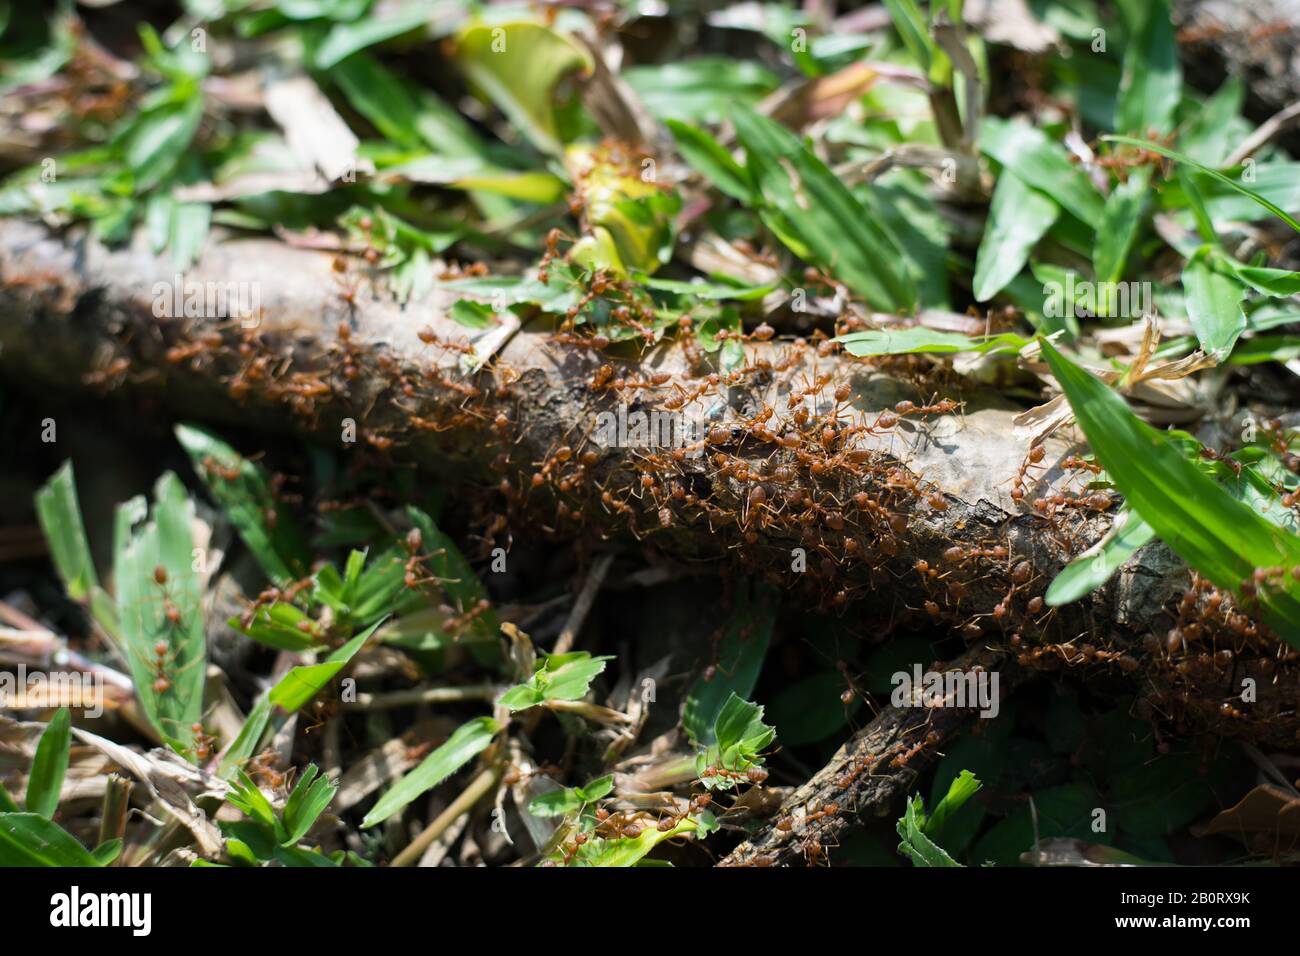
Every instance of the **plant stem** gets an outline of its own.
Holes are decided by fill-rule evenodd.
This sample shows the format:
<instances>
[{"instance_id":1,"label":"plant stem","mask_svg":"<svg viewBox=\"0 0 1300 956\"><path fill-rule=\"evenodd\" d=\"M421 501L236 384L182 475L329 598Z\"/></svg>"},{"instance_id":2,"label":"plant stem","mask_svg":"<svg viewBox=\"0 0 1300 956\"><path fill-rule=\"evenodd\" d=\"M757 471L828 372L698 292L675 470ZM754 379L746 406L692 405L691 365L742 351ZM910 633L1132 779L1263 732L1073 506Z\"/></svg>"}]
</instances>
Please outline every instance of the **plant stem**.
<instances>
[{"instance_id":1,"label":"plant stem","mask_svg":"<svg viewBox=\"0 0 1300 956\"><path fill-rule=\"evenodd\" d=\"M498 689L494 684L479 684L467 686L420 688L378 694L360 693L354 702L345 702L344 709L369 710L381 710L421 704L463 702L468 701L492 701Z\"/></svg>"},{"instance_id":2,"label":"plant stem","mask_svg":"<svg viewBox=\"0 0 1300 956\"><path fill-rule=\"evenodd\" d=\"M486 769L476 777L464 791L402 851L391 862L392 867L404 867L417 863L427 848L437 839L462 815L470 811L475 804L495 787L502 773L502 767L498 764Z\"/></svg>"},{"instance_id":3,"label":"plant stem","mask_svg":"<svg viewBox=\"0 0 1300 956\"><path fill-rule=\"evenodd\" d=\"M598 723L615 726L623 726L631 723L631 719L625 713L606 707L583 701L550 700L545 702L545 706L553 711L573 713Z\"/></svg>"}]
</instances>

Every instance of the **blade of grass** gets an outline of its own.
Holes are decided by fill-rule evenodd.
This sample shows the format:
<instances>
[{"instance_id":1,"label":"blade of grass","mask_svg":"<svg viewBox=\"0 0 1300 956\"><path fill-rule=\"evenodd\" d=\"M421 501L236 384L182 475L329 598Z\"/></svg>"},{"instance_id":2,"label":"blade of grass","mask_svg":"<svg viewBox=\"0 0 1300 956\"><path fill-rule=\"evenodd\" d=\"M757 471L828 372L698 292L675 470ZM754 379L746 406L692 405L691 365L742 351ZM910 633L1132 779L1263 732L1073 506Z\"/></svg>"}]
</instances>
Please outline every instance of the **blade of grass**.
<instances>
[{"instance_id":1,"label":"blade of grass","mask_svg":"<svg viewBox=\"0 0 1300 956\"><path fill-rule=\"evenodd\" d=\"M65 707L60 709L49 722L38 743L29 777L26 795L26 808L28 812L38 814L51 820L58 805L62 785L69 762L70 734L70 711Z\"/></svg>"},{"instance_id":2,"label":"blade of grass","mask_svg":"<svg viewBox=\"0 0 1300 956\"><path fill-rule=\"evenodd\" d=\"M69 597L76 602L85 601L98 582L90 552L77 496L72 462L68 459L37 493L35 502L39 522L50 548L51 556Z\"/></svg>"},{"instance_id":3,"label":"blade of grass","mask_svg":"<svg viewBox=\"0 0 1300 956\"><path fill-rule=\"evenodd\" d=\"M1018 275L1027 262L1031 251L1060 214L1060 207L1048 196L1030 187L1010 170L1004 170L995 188L983 237L977 252L973 290L976 302L984 302L993 297Z\"/></svg>"},{"instance_id":4,"label":"blade of grass","mask_svg":"<svg viewBox=\"0 0 1300 956\"><path fill-rule=\"evenodd\" d=\"M1146 0L1144 20L1140 29L1126 46L1117 112L1118 126L1126 132L1145 133L1152 130L1165 134L1172 126L1174 114L1182 95L1182 74L1169 7L1167 0Z\"/></svg>"},{"instance_id":5,"label":"blade of grass","mask_svg":"<svg viewBox=\"0 0 1300 956\"><path fill-rule=\"evenodd\" d=\"M1286 567L1281 586L1261 586L1258 601L1265 621L1293 646L1300 647L1300 603L1295 594L1300 585L1291 578L1289 569L1300 564L1300 537L1277 528L1202 472L1171 439L1139 419L1116 392L1076 365L1044 340L1042 352L1065 394L1097 458L1128 503L1175 553L1221 588L1240 595L1242 582L1252 579L1256 568Z\"/></svg>"},{"instance_id":6,"label":"blade of grass","mask_svg":"<svg viewBox=\"0 0 1300 956\"><path fill-rule=\"evenodd\" d=\"M683 713L683 727L696 743L708 744L713 742L716 721L731 696L747 700L755 687L771 637L778 595L770 589L761 588L751 595L748 590L737 592L736 606L719 649L714 674L709 681L700 676L688 694Z\"/></svg>"},{"instance_id":7,"label":"blade of grass","mask_svg":"<svg viewBox=\"0 0 1300 956\"><path fill-rule=\"evenodd\" d=\"M1182 277L1189 319L1203 350L1220 362L1229 355L1239 336L1246 327L1246 319L1242 306L1246 290L1237 280L1214 269L1210 261L1213 247L1205 244L1187 261Z\"/></svg>"},{"instance_id":8,"label":"blade of grass","mask_svg":"<svg viewBox=\"0 0 1300 956\"><path fill-rule=\"evenodd\" d=\"M1130 508L1125 507L1117 516L1110 530L1097 544L1071 561L1053 580L1044 597L1045 603L1053 608L1079 599L1104 584L1139 549L1155 536L1155 531Z\"/></svg>"},{"instance_id":9,"label":"blade of grass","mask_svg":"<svg viewBox=\"0 0 1300 956\"><path fill-rule=\"evenodd\" d=\"M439 747L429 754L421 764L404 776L380 798L361 824L363 828L374 826L401 810L411 802L446 779L488 747L501 726L492 717L478 717L462 725Z\"/></svg>"},{"instance_id":10,"label":"blade of grass","mask_svg":"<svg viewBox=\"0 0 1300 956\"><path fill-rule=\"evenodd\" d=\"M784 242L791 235L809 256L874 305L894 311L911 311L916 305L917 291L911 274L902 268L903 255L890 237L841 182L793 133L747 107L737 106L732 115L738 138L746 150L749 170L780 222L768 224L778 226Z\"/></svg>"},{"instance_id":11,"label":"blade of grass","mask_svg":"<svg viewBox=\"0 0 1300 956\"><path fill-rule=\"evenodd\" d=\"M1255 202L1272 213L1300 233L1300 222L1265 197L1246 187L1220 172L1193 160L1189 157L1165 146L1145 140L1119 135L1107 135L1102 137L1103 141L1115 142L1151 151L1180 163L1188 165L1202 173Z\"/></svg>"},{"instance_id":12,"label":"blade of grass","mask_svg":"<svg viewBox=\"0 0 1300 956\"><path fill-rule=\"evenodd\" d=\"M322 663L294 667L282 678L270 692L270 702L291 713L301 708L326 686L352 659L383 621L379 621L354 637L335 651Z\"/></svg>"}]
</instances>

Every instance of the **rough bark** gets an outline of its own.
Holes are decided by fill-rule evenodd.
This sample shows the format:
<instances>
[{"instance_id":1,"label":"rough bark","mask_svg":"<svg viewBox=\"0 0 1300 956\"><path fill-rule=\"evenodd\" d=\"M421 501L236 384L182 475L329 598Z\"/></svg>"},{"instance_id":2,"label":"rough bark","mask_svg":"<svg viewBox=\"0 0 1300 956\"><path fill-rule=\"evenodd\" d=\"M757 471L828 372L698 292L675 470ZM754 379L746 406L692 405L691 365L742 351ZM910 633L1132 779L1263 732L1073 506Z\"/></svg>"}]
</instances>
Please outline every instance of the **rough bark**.
<instances>
[{"instance_id":1,"label":"rough bark","mask_svg":"<svg viewBox=\"0 0 1300 956\"><path fill-rule=\"evenodd\" d=\"M816 864L827 860L842 835L851 830L859 817L869 814L884 815L894 811L898 799L906 796L924 769L977 715L975 708L954 706L947 699L943 707L888 707L877 718L846 741L823 768L790 795L762 829L720 861L719 866L768 866ZM1007 662L1000 654L977 646L944 671L996 670L1000 675L999 692L1003 699L1028 672Z\"/></svg>"},{"instance_id":2,"label":"rough bark","mask_svg":"<svg viewBox=\"0 0 1300 956\"><path fill-rule=\"evenodd\" d=\"M343 276L333 270L331 254L298 249L274 240L214 236L186 283L252 283L259 287L263 319L255 330L227 318L156 318L155 287L169 291L175 270L141 243L109 250L75 232L59 236L36 224L0 220L0 369L7 379L38 387L127 389L156 398L175 414L309 434L338 443L355 420L358 440L344 449L414 462L436 475L500 487L514 514L534 530L636 538L682 560L731 559L804 599L860 616L885 631L912 621L950 627L1033 668L1121 669L1175 728L1212 730L1294 747L1298 727L1296 654L1265 634L1235 635L1222 614L1206 626L1199 644L1171 654L1163 644L1189 576L1161 544L1147 547L1104 587L1077 603L1052 611L1036 601L1066 560L1104 532L1109 514L1072 507L1039 515L1028 502L1079 487L1079 476L1060 467L1068 441L1049 438L1042 471L1033 472L1024 504L1009 494L1029 446L1012 424L1018 409L978 385L967 394L923 360L866 361L830 354L799 342L746 343L747 373L713 388L689 347L671 338L644 353L605 354L557 342L542 322L528 323L501 348L490 368L468 377L456 368L468 330L446 318L446 292L400 307L354 265ZM590 440L599 413L624 402L632 411L660 409L696 389L703 393L678 411L709 420L707 453L677 460L671 449L599 447ZM878 417L901 400L922 403L935 393L966 403L958 413L904 417L890 427ZM1248 675L1260 686L1259 702L1224 710ZM606 388L591 387L598 368L617 368ZM766 405L774 411L763 432L752 420ZM833 397L842 384L851 390L851 405Z\"/></svg>"}]
</instances>

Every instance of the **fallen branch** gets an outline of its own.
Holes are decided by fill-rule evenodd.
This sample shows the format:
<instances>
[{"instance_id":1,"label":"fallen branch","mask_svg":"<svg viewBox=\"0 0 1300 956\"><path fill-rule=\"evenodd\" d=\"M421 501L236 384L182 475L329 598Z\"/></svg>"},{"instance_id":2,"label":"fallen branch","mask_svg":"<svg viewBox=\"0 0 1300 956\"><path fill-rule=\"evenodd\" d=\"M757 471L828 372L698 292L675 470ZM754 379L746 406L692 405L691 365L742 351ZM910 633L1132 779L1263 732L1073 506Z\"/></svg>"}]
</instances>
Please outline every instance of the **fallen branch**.
<instances>
[{"instance_id":1,"label":"fallen branch","mask_svg":"<svg viewBox=\"0 0 1300 956\"><path fill-rule=\"evenodd\" d=\"M906 797L923 770L977 713L973 708L953 706L947 699L941 707L888 707L871 723L853 735L809 781L791 793L761 831L738 846L718 866L814 865L825 861L841 835L853 828L856 819L866 814L883 815L895 810L898 798ZM1000 674L998 692L1003 699L1027 674L1023 669L1008 666L1001 654L977 647L944 671L970 672L979 669Z\"/></svg>"},{"instance_id":2,"label":"fallen branch","mask_svg":"<svg viewBox=\"0 0 1300 956\"><path fill-rule=\"evenodd\" d=\"M159 318L155 305L173 295L177 276L141 242L110 251L74 231L65 237L28 222L0 220L0 368L7 380L37 389L91 387L153 399L176 415L307 434L357 455L414 462L436 474L498 489L513 517L545 533L637 539L685 561L731 559L800 599L898 626L919 623L946 626L1031 668L1116 668L1134 676L1153 709L1174 728L1246 735L1260 743L1293 743L1299 729L1297 655L1263 632L1248 637L1208 625L1197 647L1169 652L1163 642L1188 581L1186 569L1159 543L1144 547L1110 582L1080 601L1053 611L1040 596L1064 563L1104 534L1112 501L1077 497L1077 476L1060 466L1073 443L1048 437L1043 460L1026 474L1024 501L1011 498L1031 441L1015 429L1016 407L980 388L968 396L944 379L926 379L929 360L856 360L797 341L751 341L745 345L746 372L727 382L701 363L698 349L669 338L640 355L629 344L601 351L556 343L546 322L532 320L502 344L490 366L470 376L460 370L470 333L445 316L454 300L444 289L402 308L380 290L381 278L354 265L341 277L328 254L268 240L214 236L183 288L203 291L241 281L260 291L261 321L252 329L229 317ZM661 412L704 423L705 444L691 448L603 446L595 440L599 414ZM954 411L924 415L913 411L941 389ZM1224 708L1249 676L1258 684L1258 701ZM1028 507L1056 494L1075 500L1074 507Z\"/></svg>"}]
</instances>

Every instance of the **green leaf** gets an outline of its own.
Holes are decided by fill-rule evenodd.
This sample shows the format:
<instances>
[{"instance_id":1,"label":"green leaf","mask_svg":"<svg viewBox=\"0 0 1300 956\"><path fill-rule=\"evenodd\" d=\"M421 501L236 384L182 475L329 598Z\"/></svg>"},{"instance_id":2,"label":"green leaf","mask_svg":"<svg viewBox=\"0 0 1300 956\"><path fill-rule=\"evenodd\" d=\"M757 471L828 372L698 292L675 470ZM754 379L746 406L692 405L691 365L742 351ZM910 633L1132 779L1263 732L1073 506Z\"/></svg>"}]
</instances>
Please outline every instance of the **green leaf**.
<instances>
[{"instance_id":1,"label":"green leaf","mask_svg":"<svg viewBox=\"0 0 1300 956\"><path fill-rule=\"evenodd\" d=\"M739 785L747 771L764 763L760 752L775 739L775 728L763 722L764 708L758 704L746 701L732 693L725 702L715 722L709 739L713 742L697 751L696 770L701 782L709 789L732 789Z\"/></svg>"},{"instance_id":2,"label":"green leaf","mask_svg":"<svg viewBox=\"0 0 1300 956\"><path fill-rule=\"evenodd\" d=\"M385 167L381 174L385 180L399 178L412 182L440 185L452 188L495 194L515 199L542 204L557 202L564 197L567 187L564 181L549 172L506 169L491 164L476 156L458 156L434 154L406 160L398 165Z\"/></svg>"},{"instance_id":3,"label":"green leaf","mask_svg":"<svg viewBox=\"0 0 1300 956\"><path fill-rule=\"evenodd\" d=\"M842 343L849 354L859 357L876 355L922 353L944 354L962 352L1017 352L1031 341L1013 333L984 337L973 337L962 334L932 329L922 326L871 330L845 334L833 340Z\"/></svg>"},{"instance_id":4,"label":"green leaf","mask_svg":"<svg viewBox=\"0 0 1300 956\"><path fill-rule=\"evenodd\" d=\"M134 174L137 194L155 186L171 172L189 148L202 116L203 100L196 84L193 93L177 101L167 102L137 114L123 134L123 159Z\"/></svg>"},{"instance_id":5,"label":"green leaf","mask_svg":"<svg viewBox=\"0 0 1300 956\"><path fill-rule=\"evenodd\" d=\"M644 274L638 274L633 278L644 287L658 291L662 291L700 301L720 301L724 300L751 301L760 300L775 289L777 285L743 285L718 282L708 282L701 280L685 281L650 277Z\"/></svg>"},{"instance_id":6,"label":"green leaf","mask_svg":"<svg viewBox=\"0 0 1300 956\"><path fill-rule=\"evenodd\" d=\"M614 776L610 774L595 779L582 787L562 788L540 795L529 802L528 809L530 814L540 817L564 816L576 813L585 806L602 798L612 792L614 784Z\"/></svg>"},{"instance_id":7,"label":"green leaf","mask_svg":"<svg viewBox=\"0 0 1300 956\"><path fill-rule=\"evenodd\" d=\"M1196 171L1186 168L1180 168L1177 172L1177 180L1181 187L1203 241L1210 244L1218 245L1218 236L1203 196L1196 182Z\"/></svg>"},{"instance_id":8,"label":"green leaf","mask_svg":"<svg viewBox=\"0 0 1300 956\"><path fill-rule=\"evenodd\" d=\"M1122 278L1125 265L1139 227L1149 186L1150 172L1144 168L1131 175L1127 181L1117 184L1105 201L1101 225L1097 232L1092 252L1094 267L1099 282L1117 282Z\"/></svg>"},{"instance_id":9,"label":"green leaf","mask_svg":"<svg viewBox=\"0 0 1300 956\"><path fill-rule=\"evenodd\" d=\"M227 797L227 801L251 819L273 830L277 830L278 825L274 809L267 797L249 777L241 770L231 785L231 790Z\"/></svg>"},{"instance_id":10,"label":"green leaf","mask_svg":"<svg viewBox=\"0 0 1300 956\"><path fill-rule=\"evenodd\" d=\"M269 579L278 587L284 587L306 576L309 563L309 554L301 529L275 497L263 469L242 456L212 432L199 426L182 424L175 427L176 437L188 455L195 471L224 512ZM268 514L275 514L274 524L268 521Z\"/></svg>"},{"instance_id":11,"label":"green leaf","mask_svg":"<svg viewBox=\"0 0 1300 956\"><path fill-rule=\"evenodd\" d=\"M1044 597L1045 603L1051 607L1060 606L1079 599L1102 585L1143 546L1155 536L1155 531L1130 508L1126 506L1118 514L1105 536L1092 547L1072 560L1053 580Z\"/></svg>"},{"instance_id":12,"label":"green leaf","mask_svg":"<svg viewBox=\"0 0 1300 956\"><path fill-rule=\"evenodd\" d=\"M769 224L776 225L788 246L792 236L812 259L877 308L906 312L914 309L918 295L912 275L901 266L902 254L895 242L846 187L798 138L775 122L741 105L732 110L738 139L746 149L748 169L769 205Z\"/></svg>"},{"instance_id":13,"label":"green leaf","mask_svg":"<svg viewBox=\"0 0 1300 956\"><path fill-rule=\"evenodd\" d=\"M478 717L464 724L455 731L447 741L427 756L421 764L404 776L379 799L362 823L364 829L382 822L443 781L488 747L501 726L491 717Z\"/></svg>"},{"instance_id":14,"label":"green leaf","mask_svg":"<svg viewBox=\"0 0 1300 956\"><path fill-rule=\"evenodd\" d=\"M494 325L495 311L489 306L472 300L462 299L453 304L449 312L450 317L459 324L467 328L478 330L486 329Z\"/></svg>"},{"instance_id":15,"label":"green leaf","mask_svg":"<svg viewBox=\"0 0 1300 956\"><path fill-rule=\"evenodd\" d=\"M1182 97L1182 74L1169 7L1167 0L1146 0L1144 7L1145 18L1140 29L1126 46L1117 115L1120 130L1145 135L1149 132L1164 133L1172 129L1174 113Z\"/></svg>"},{"instance_id":16,"label":"green leaf","mask_svg":"<svg viewBox=\"0 0 1300 956\"><path fill-rule=\"evenodd\" d=\"M1292 228L1300 233L1300 223L1270 200L1233 179L1219 172L1193 160L1189 157L1160 144L1125 136L1108 135L1101 138L1104 140L1134 146L1157 153L1165 157L1190 166L1219 183L1248 198L1281 219Z\"/></svg>"},{"instance_id":17,"label":"green leaf","mask_svg":"<svg viewBox=\"0 0 1300 956\"><path fill-rule=\"evenodd\" d=\"M673 134L679 151L684 159L724 194L746 205L755 202L754 187L745 170L720 143L705 131L676 120L668 120L665 124Z\"/></svg>"},{"instance_id":18,"label":"green leaf","mask_svg":"<svg viewBox=\"0 0 1300 956\"><path fill-rule=\"evenodd\" d=\"M484 92L502 111L515 127L541 151L559 156L562 150L554 109L555 88L563 78L577 70L588 74L594 66L590 55L571 39L541 24L517 22L487 26L471 26L458 35L456 58L470 83Z\"/></svg>"},{"instance_id":19,"label":"green leaf","mask_svg":"<svg viewBox=\"0 0 1300 956\"><path fill-rule=\"evenodd\" d=\"M719 645L711 679L698 678L687 694L682 719L683 730L698 744L706 745L716 742L714 736L715 724L726 703L733 697L747 699L755 688L772 635L779 595L773 588L737 588L735 596L735 608L726 626L726 631Z\"/></svg>"},{"instance_id":20,"label":"green leaf","mask_svg":"<svg viewBox=\"0 0 1300 956\"><path fill-rule=\"evenodd\" d=\"M1202 246L1188 261L1183 272L1183 282L1189 319L1203 350L1214 359L1221 361L1230 353L1237 339L1246 326L1246 318L1241 304L1246 292L1237 280L1214 269L1209 262L1213 246Z\"/></svg>"},{"instance_id":21,"label":"green leaf","mask_svg":"<svg viewBox=\"0 0 1300 956\"><path fill-rule=\"evenodd\" d=\"M1124 833L1139 837L1162 836L1173 832L1192 822L1215 802L1215 793L1210 781L1204 775L1202 754L1182 752L1162 755L1115 775L1109 782L1109 796L1113 806L1113 820Z\"/></svg>"},{"instance_id":22,"label":"green leaf","mask_svg":"<svg viewBox=\"0 0 1300 956\"><path fill-rule=\"evenodd\" d=\"M311 764L304 771L287 800L282 815L285 833L280 846L289 847L301 840L335 796L339 786L327 777L317 775L319 771L315 764Z\"/></svg>"},{"instance_id":23,"label":"green leaf","mask_svg":"<svg viewBox=\"0 0 1300 956\"><path fill-rule=\"evenodd\" d=\"M171 250L173 262L177 269L185 270L198 259L208 234L211 222L212 208L208 203L177 203L172 210L169 222L168 239L168 246Z\"/></svg>"},{"instance_id":24,"label":"green leaf","mask_svg":"<svg viewBox=\"0 0 1300 956\"><path fill-rule=\"evenodd\" d=\"M1045 133L1028 123L987 117L980 126L980 147L983 152L1014 173L1028 185L1051 197L1065 210L1095 230L1101 227L1104 214L1104 200L1083 171L1071 161L1065 148L1049 138Z\"/></svg>"},{"instance_id":25,"label":"green leaf","mask_svg":"<svg viewBox=\"0 0 1300 956\"><path fill-rule=\"evenodd\" d=\"M231 743L223 756L218 768L218 776L223 779L230 779L231 775L256 751L272 716L272 705L268 691L259 696L236 737Z\"/></svg>"},{"instance_id":26,"label":"green leaf","mask_svg":"<svg viewBox=\"0 0 1300 956\"><path fill-rule=\"evenodd\" d=\"M1229 359L1230 365L1247 365L1274 362L1286 363L1300 357L1300 336L1288 335L1263 335L1240 340Z\"/></svg>"},{"instance_id":27,"label":"green leaf","mask_svg":"<svg viewBox=\"0 0 1300 956\"><path fill-rule=\"evenodd\" d=\"M78 501L72 463L69 459L64 463L53 476L37 493L35 500L37 515L44 535L49 545L52 559L69 597L78 602L86 600L93 588L97 587L98 581L91 556Z\"/></svg>"},{"instance_id":28,"label":"green leaf","mask_svg":"<svg viewBox=\"0 0 1300 956\"><path fill-rule=\"evenodd\" d=\"M843 728L862 703L856 695L847 706L840 698L846 687L844 677L836 670L824 670L782 688L772 699L768 711L784 747L796 747L825 740Z\"/></svg>"},{"instance_id":29,"label":"green leaf","mask_svg":"<svg viewBox=\"0 0 1300 956\"><path fill-rule=\"evenodd\" d=\"M1216 258L1216 263L1224 266L1241 281L1266 296L1289 297L1300 293L1300 272L1288 270L1244 265L1225 255L1221 255Z\"/></svg>"},{"instance_id":30,"label":"green leaf","mask_svg":"<svg viewBox=\"0 0 1300 956\"><path fill-rule=\"evenodd\" d=\"M70 711L64 707L59 709L47 725L39 740L29 777L26 796L26 810L51 820L58 805L62 786L69 760L70 736Z\"/></svg>"},{"instance_id":31,"label":"green leaf","mask_svg":"<svg viewBox=\"0 0 1300 956\"><path fill-rule=\"evenodd\" d=\"M763 723L764 708L760 705L744 700L732 693L725 703L715 722L714 739L720 751L724 754L739 747L755 753L768 745L775 737L775 729Z\"/></svg>"},{"instance_id":32,"label":"green leaf","mask_svg":"<svg viewBox=\"0 0 1300 956\"><path fill-rule=\"evenodd\" d=\"M101 863L64 829L38 813L0 813L0 867L100 867Z\"/></svg>"},{"instance_id":33,"label":"green leaf","mask_svg":"<svg viewBox=\"0 0 1300 956\"><path fill-rule=\"evenodd\" d=\"M1005 169L997 182L983 236L977 254L973 288L976 301L983 302L992 298L1020 273L1028 261L1030 252L1059 216L1061 210L1050 197L1032 188L1012 172Z\"/></svg>"},{"instance_id":34,"label":"green leaf","mask_svg":"<svg viewBox=\"0 0 1300 956\"><path fill-rule=\"evenodd\" d=\"M412 524L420 529L427 558L425 565L433 577L437 578L445 596L461 615L486 605L487 592L468 561L451 538L438 529L429 515L415 507L407 507L407 515ZM500 631L500 620L495 611L488 607L475 615L465 631L453 636L467 644L476 661L484 666L496 666L500 660L498 638Z\"/></svg>"},{"instance_id":35,"label":"green leaf","mask_svg":"<svg viewBox=\"0 0 1300 956\"><path fill-rule=\"evenodd\" d=\"M893 24L908 52L924 73L930 73L932 60L938 53L928 31L924 18L915 0L885 0L884 5L889 14Z\"/></svg>"},{"instance_id":36,"label":"green leaf","mask_svg":"<svg viewBox=\"0 0 1300 956\"><path fill-rule=\"evenodd\" d=\"M1216 93L1207 99L1189 121L1179 137L1179 142L1184 152L1194 160L1212 166L1219 166L1230 154L1232 149L1249 127L1241 117L1245 96L1245 85L1240 77L1232 76L1225 80Z\"/></svg>"},{"instance_id":37,"label":"green leaf","mask_svg":"<svg viewBox=\"0 0 1300 956\"><path fill-rule=\"evenodd\" d=\"M661 842L694 832L701 827L695 820L687 818L682 820L669 830L663 832L656 827L646 827L635 837L612 840L606 839L591 839L581 847L569 865L608 868L636 867L654 847ZM557 862L563 859L562 853L550 858Z\"/></svg>"},{"instance_id":38,"label":"green leaf","mask_svg":"<svg viewBox=\"0 0 1300 956\"><path fill-rule=\"evenodd\" d=\"M92 851L92 855L100 866L111 866L120 855L124 845L123 838L113 838L103 842Z\"/></svg>"},{"instance_id":39,"label":"green leaf","mask_svg":"<svg viewBox=\"0 0 1300 956\"><path fill-rule=\"evenodd\" d=\"M929 815L923 828L926 835L932 837L942 832L950 819L983 785L970 770L962 770L958 777L952 781L946 794Z\"/></svg>"},{"instance_id":40,"label":"green leaf","mask_svg":"<svg viewBox=\"0 0 1300 956\"><path fill-rule=\"evenodd\" d=\"M205 682L206 640L200 574L196 571L192 533L196 510L182 482L169 471L156 482L154 506L147 516L142 497L118 506L115 537L114 576L120 624L133 683L143 710L168 744L184 754L193 738L192 725L201 720L203 691ZM160 669L158 646L165 648ZM162 569L166 579L159 584L158 569Z\"/></svg>"},{"instance_id":41,"label":"green leaf","mask_svg":"<svg viewBox=\"0 0 1300 956\"><path fill-rule=\"evenodd\" d=\"M270 701L287 712L295 712L308 702L328 684L350 661L372 635L381 622L376 622L332 653L323 663L293 667L270 691Z\"/></svg>"},{"instance_id":42,"label":"green leaf","mask_svg":"<svg viewBox=\"0 0 1300 956\"><path fill-rule=\"evenodd\" d=\"M313 631L304 631L297 626L304 622L315 625L310 617L294 605L281 601L269 606L260 606L253 615L250 625L245 627L240 617L233 617L227 622L229 626L264 645L280 651L301 652L313 649L319 645Z\"/></svg>"},{"instance_id":43,"label":"green leaf","mask_svg":"<svg viewBox=\"0 0 1300 956\"><path fill-rule=\"evenodd\" d=\"M423 4L416 4L407 8L398 8L393 15L381 18L366 17L350 23L335 23L315 51L314 62L317 70L329 70L348 57L359 51L420 28L429 22L431 10Z\"/></svg>"},{"instance_id":44,"label":"green leaf","mask_svg":"<svg viewBox=\"0 0 1300 956\"><path fill-rule=\"evenodd\" d=\"M691 59L625 67L621 74L651 115L672 127L677 122L718 124L726 120L729 104L735 102L754 103L777 88L779 82L776 76L758 62L752 60L715 57L700 57Z\"/></svg>"},{"instance_id":45,"label":"green leaf","mask_svg":"<svg viewBox=\"0 0 1300 956\"><path fill-rule=\"evenodd\" d=\"M1204 474L1174 441L1137 418L1118 394L1060 354L1049 342L1042 341L1043 354L1066 395L1097 459L1128 503L1175 553L1219 587L1239 594L1242 581L1251 579L1256 568L1293 567L1300 563L1300 538L1273 525ZM1260 587L1258 600L1264 621L1292 645L1300 648L1300 602L1291 591L1298 584L1286 573L1282 586Z\"/></svg>"},{"instance_id":46,"label":"green leaf","mask_svg":"<svg viewBox=\"0 0 1300 956\"><path fill-rule=\"evenodd\" d=\"M917 867L956 867L961 866L951 856L926 835L923 828L925 823L922 797L916 796L907 801L904 816L898 821L896 829L901 839L897 852L909 857Z\"/></svg>"},{"instance_id":47,"label":"green leaf","mask_svg":"<svg viewBox=\"0 0 1300 956\"><path fill-rule=\"evenodd\" d=\"M612 660L612 656L593 657L587 652L573 652L561 655L550 655L537 663L535 673L524 683L510 688L497 702L511 711L523 710L543 703L548 700L579 700L588 693L591 681L604 671L606 662Z\"/></svg>"}]
</instances>

